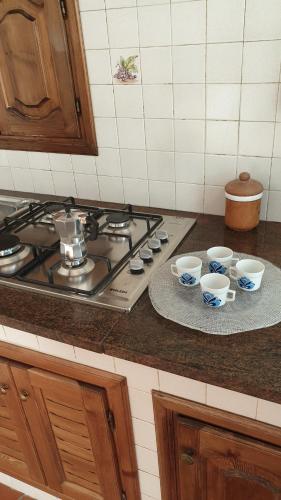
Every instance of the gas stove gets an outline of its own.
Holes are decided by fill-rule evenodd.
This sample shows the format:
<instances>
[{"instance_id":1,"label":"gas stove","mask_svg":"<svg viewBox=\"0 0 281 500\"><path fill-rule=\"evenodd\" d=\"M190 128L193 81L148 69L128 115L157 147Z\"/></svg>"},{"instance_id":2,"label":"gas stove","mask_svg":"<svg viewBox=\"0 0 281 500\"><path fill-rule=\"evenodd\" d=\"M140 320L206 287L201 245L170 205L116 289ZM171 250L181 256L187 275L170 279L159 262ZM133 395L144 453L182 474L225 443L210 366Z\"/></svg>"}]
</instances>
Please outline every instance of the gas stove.
<instances>
[{"instance_id":1,"label":"gas stove","mask_svg":"<svg viewBox=\"0 0 281 500\"><path fill-rule=\"evenodd\" d=\"M152 272L161 264L166 261L195 223L196 219L136 212L130 204L119 210L79 204L71 197L61 202L48 201L43 203L33 202L25 213L14 217L6 217L0 231L0 284L34 291L38 293L48 294L95 305L129 312L147 286Z\"/></svg>"}]
</instances>

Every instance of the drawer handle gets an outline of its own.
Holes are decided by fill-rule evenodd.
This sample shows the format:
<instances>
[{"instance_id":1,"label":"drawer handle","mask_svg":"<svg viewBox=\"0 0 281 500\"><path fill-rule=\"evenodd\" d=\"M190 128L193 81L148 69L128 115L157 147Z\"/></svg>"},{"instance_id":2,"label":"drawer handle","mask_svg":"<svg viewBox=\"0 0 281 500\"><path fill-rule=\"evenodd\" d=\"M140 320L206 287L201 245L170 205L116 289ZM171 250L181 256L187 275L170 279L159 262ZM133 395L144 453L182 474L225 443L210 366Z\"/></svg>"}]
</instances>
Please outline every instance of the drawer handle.
<instances>
[{"instance_id":1,"label":"drawer handle","mask_svg":"<svg viewBox=\"0 0 281 500\"><path fill-rule=\"evenodd\" d=\"M26 390L22 390L20 393L20 398L22 401L26 401L28 399L29 395L29 394Z\"/></svg>"},{"instance_id":2,"label":"drawer handle","mask_svg":"<svg viewBox=\"0 0 281 500\"><path fill-rule=\"evenodd\" d=\"M0 386L0 390L1 394L7 394L7 392L9 388L10 387L6 384L1 384Z\"/></svg>"},{"instance_id":3,"label":"drawer handle","mask_svg":"<svg viewBox=\"0 0 281 500\"><path fill-rule=\"evenodd\" d=\"M193 455L194 457L194 450L190 449L187 450L181 454L181 460L185 462L188 465L192 465L194 462Z\"/></svg>"}]
</instances>

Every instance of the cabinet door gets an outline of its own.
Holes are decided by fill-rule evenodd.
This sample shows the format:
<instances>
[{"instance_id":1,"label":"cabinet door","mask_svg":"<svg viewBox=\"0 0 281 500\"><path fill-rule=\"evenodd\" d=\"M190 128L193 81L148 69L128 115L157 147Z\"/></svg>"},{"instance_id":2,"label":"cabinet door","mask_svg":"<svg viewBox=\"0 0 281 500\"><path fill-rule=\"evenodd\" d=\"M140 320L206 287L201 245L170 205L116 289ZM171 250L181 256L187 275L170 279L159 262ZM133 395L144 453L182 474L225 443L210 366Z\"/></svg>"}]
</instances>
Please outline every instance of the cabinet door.
<instances>
[{"instance_id":1,"label":"cabinet door","mask_svg":"<svg viewBox=\"0 0 281 500\"><path fill-rule=\"evenodd\" d=\"M67 3L63 3L58 0L0 0L0 66L1 70L0 87L0 145L14 149L29 149L53 151L80 152L75 150L75 144L82 147L83 139L83 124L79 118L81 107L81 100L77 109L78 97L83 98L75 91L73 74L74 66L70 58L69 43L63 13ZM83 55L81 46L81 63L78 69L80 82L83 77ZM68 18L75 15L73 7L75 0L69 2L71 13L67 12ZM79 44L79 36L72 42L76 44L76 51ZM85 112L86 105L84 97L83 112ZM89 130L92 123L89 121ZM61 5L65 6L62 10Z\"/></svg>"},{"instance_id":2,"label":"cabinet door","mask_svg":"<svg viewBox=\"0 0 281 500\"><path fill-rule=\"evenodd\" d=\"M0 4L0 42L1 88L1 133L7 135L55 135L79 137L79 128L75 107L75 99L67 48L59 2L55 0L2 0Z\"/></svg>"},{"instance_id":3,"label":"cabinet door","mask_svg":"<svg viewBox=\"0 0 281 500\"><path fill-rule=\"evenodd\" d=\"M176 422L176 437L179 472L179 499L185 500L281 500L281 450L273 446L220 429L195 422L178 416Z\"/></svg>"},{"instance_id":4,"label":"cabinet door","mask_svg":"<svg viewBox=\"0 0 281 500\"><path fill-rule=\"evenodd\" d=\"M17 391L13 380L8 362L4 361L0 359L0 469L8 474L28 480L34 480L41 483L45 483L44 477L36 451L31 433L18 397Z\"/></svg>"},{"instance_id":5,"label":"cabinet door","mask_svg":"<svg viewBox=\"0 0 281 500\"><path fill-rule=\"evenodd\" d=\"M20 395L23 401L23 406L32 431L49 486L56 491L60 491L74 498L105 500L118 500L122 494L119 477L118 466L113 437L108 422L108 412L106 395L103 389L79 383L75 380L33 368L27 369L22 366L13 365L12 372Z\"/></svg>"}]
</instances>

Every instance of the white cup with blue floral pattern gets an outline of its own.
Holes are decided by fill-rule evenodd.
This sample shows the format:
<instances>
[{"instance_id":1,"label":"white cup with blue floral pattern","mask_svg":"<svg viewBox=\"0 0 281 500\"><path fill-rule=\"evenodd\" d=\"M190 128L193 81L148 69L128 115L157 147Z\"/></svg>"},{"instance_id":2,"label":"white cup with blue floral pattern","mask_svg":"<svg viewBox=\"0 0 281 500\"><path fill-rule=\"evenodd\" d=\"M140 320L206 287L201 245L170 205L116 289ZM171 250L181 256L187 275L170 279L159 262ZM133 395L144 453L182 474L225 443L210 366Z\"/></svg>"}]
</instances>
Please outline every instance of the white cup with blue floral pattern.
<instances>
[{"instance_id":1,"label":"white cup with blue floral pattern","mask_svg":"<svg viewBox=\"0 0 281 500\"><path fill-rule=\"evenodd\" d=\"M217 273L210 273L203 276L200 280L200 284L202 295L203 303L208 306L214 308L218 308L222 306L227 302L231 302L235 300L236 292L230 289L230 280L227 276Z\"/></svg>"},{"instance_id":2,"label":"white cup with blue floral pattern","mask_svg":"<svg viewBox=\"0 0 281 500\"><path fill-rule=\"evenodd\" d=\"M232 263L239 261L239 258L235 258L233 255L233 251L230 248L221 246L217 246L211 248L207 250L207 254L209 270L210 273L227 274L228 270Z\"/></svg>"},{"instance_id":3,"label":"white cup with blue floral pattern","mask_svg":"<svg viewBox=\"0 0 281 500\"><path fill-rule=\"evenodd\" d=\"M265 267L263 263L257 260L251 259L242 259L238 262L237 262L235 267L230 267L230 277L237 280L237 284L239 288L245 291L251 292L255 291L259 289L261 285L262 279L265 269Z\"/></svg>"},{"instance_id":4,"label":"white cup with blue floral pattern","mask_svg":"<svg viewBox=\"0 0 281 500\"><path fill-rule=\"evenodd\" d=\"M175 264L171 264L171 271L174 276L178 277L179 283L184 286L189 287L195 286L195 285L199 284L201 275L202 264L202 260L200 258L193 256L183 256L176 260Z\"/></svg>"}]
</instances>

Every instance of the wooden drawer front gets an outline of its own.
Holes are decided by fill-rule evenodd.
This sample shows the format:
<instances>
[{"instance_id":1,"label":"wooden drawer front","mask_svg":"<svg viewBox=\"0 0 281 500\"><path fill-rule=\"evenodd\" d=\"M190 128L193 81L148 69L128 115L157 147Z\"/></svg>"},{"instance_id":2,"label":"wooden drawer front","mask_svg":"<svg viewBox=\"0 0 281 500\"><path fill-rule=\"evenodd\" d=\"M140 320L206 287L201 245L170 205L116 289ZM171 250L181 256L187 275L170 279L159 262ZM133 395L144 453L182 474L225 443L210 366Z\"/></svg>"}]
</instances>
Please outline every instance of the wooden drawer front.
<instances>
[{"instance_id":1,"label":"wooden drawer front","mask_svg":"<svg viewBox=\"0 0 281 500\"><path fill-rule=\"evenodd\" d=\"M179 500L279 500L281 500L281 450L276 447L218 428L177 416L175 420L176 440L176 454L178 458L178 472Z\"/></svg>"},{"instance_id":2,"label":"wooden drawer front","mask_svg":"<svg viewBox=\"0 0 281 500\"><path fill-rule=\"evenodd\" d=\"M14 366L12 370L19 392L25 391L29 395L23 405L28 419L34 418L34 411L37 412L36 421L41 421L42 425L36 436L36 443L46 475L49 486L74 498L105 500L119 499L121 495L119 476L113 438L109 429L107 419L107 403L104 390L81 384L74 380L37 369L26 369L20 366ZM46 436L49 442L45 448Z\"/></svg>"},{"instance_id":3,"label":"wooden drawer front","mask_svg":"<svg viewBox=\"0 0 281 500\"><path fill-rule=\"evenodd\" d=\"M32 437L19 401L17 393L8 364L0 360L0 469L8 474L22 477L24 479L33 479L41 483L45 483L44 477L39 463Z\"/></svg>"}]
</instances>

